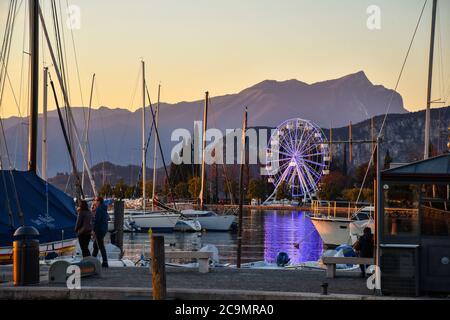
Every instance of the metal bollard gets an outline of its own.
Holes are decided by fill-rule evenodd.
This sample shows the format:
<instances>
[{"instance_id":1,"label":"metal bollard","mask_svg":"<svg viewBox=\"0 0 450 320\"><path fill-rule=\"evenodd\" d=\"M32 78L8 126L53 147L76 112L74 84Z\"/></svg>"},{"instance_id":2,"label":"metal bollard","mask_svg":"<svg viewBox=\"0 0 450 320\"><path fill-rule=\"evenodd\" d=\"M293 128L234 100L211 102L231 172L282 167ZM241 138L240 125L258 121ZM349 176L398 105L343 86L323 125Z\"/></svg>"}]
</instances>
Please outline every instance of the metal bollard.
<instances>
[{"instance_id":1,"label":"metal bollard","mask_svg":"<svg viewBox=\"0 0 450 320\"><path fill-rule=\"evenodd\" d=\"M40 280L39 248L39 240L35 239L40 235L36 228L29 226L24 226L17 229L14 234L13 250L13 281L15 286L25 286L39 284Z\"/></svg>"},{"instance_id":2,"label":"metal bollard","mask_svg":"<svg viewBox=\"0 0 450 320\"><path fill-rule=\"evenodd\" d=\"M322 295L328 295L328 283L322 283L321 287L322 289Z\"/></svg>"}]
</instances>

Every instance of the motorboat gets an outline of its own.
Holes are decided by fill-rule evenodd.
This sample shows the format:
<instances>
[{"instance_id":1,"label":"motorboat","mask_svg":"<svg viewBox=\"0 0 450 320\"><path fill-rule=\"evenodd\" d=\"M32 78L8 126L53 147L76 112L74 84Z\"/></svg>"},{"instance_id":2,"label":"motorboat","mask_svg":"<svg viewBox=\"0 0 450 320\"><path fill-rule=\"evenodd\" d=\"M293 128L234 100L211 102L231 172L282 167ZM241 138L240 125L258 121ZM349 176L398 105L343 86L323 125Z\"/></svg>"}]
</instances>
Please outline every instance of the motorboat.
<instances>
[{"instance_id":1,"label":"motorboat","mask_svg":"<svg viewBox=\"0 0 450 320\"><path fill-rule=\"evenodd\" d=\"M192 219L200 222L202 229L209 231L227 231L231 230L234 223L236 223L236 215L219 215L212 211L206 211L189 209L187 210L182 210L181 212L184 217Z\"/></svg>"},{"instance_id":2,"label":"motorboat","mask_svg":"<svg viewBox=\"0 0 450 320\"><path fill-rule=\"evenodd\" d=\"M363 225L373 220L374 210L374 206L367 206L362 208L351 216L350 219L346 218L330 216L309 216L321 238L325 246L330 247L335 247L345 243L351 245L356 241L355 237L352 237L350 233L350 225L353 221L357 225Z\"/></svg>"}]
</instances>

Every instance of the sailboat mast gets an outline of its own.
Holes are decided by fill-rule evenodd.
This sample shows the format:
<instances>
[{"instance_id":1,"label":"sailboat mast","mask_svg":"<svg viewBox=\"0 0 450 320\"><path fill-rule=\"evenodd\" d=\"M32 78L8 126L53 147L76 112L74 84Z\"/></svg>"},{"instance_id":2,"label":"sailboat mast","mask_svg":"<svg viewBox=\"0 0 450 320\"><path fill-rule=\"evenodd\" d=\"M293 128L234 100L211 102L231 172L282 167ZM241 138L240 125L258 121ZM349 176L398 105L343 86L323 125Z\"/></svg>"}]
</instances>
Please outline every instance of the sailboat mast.
<instances>
[{"instance_id":1,"label":"sailboat mast","mask_svg":"<svg viewBox=\"0 0 450 320\"><path fill-rule=\"evenodd\" d=\"M154 142L153 163L153 170L152 191L152 211L154 211L154 202L156 190L156 171L157 159L156 155L157 149L157 134L155 134ZM156 117L155 126L155 131L158 130L159 117L160 103L160 96L161 86L159 83L158 90L158 98L155 117Z\"/></svg>"},{"instance_id":2,"label":"sailboat mast","mask_svg":"<svg viewBox=\"0 0 450 320\"><path fill-rule=\"evenodd\" d=\"M29 47L30 59L30 109L29 132L28 155L28 170L35 173L37 169L37 140L38 118L38 104L39 90L38 86L39 82L39 4L38 0L29 0L29 23L30 43Z\"/></svg>"},{"instance_id":3,"label":"sailboat mast","mask_svg":"<svg viewBox=\"0 0 450 320\"><path fill-rule=\"evenodd\" d=\"M48 102L47 104L48 80L48 68L44 66L43 79L43 117L42 140L42 157L41 166L42 164L41 172L43 180L47 181L47 164L48 152L47 137L48 119L47 108Z\"/></svg>"},{"instance_id":4,"label":"sailboat mast","mask_svg":"<svg viewBox=\"0 0 450 320\"><path fill-rule=\"evenodd\" d=\"M242 131L242 139L241 160L239 182L239 203L238 226L238 232L237 241L238 239L237 248L237 268L241 267L242 238L243 220L243 212L244 190L244 168L246 164L246 143L247 121L248 113L246 106L244 114L244 119Z\"/></svg>"},{"instance_id":5,"label":"sailboat mast","mask_svg":"<svg viewBox=\"0 0 450 320\"><path fill-rule=\"evenodd\" d=\"M205 165L206 145L206 141L207 119L208 110L209 96L209 92L205 92L205 98L203 124L202 146L202 161L201 176L201 180L200 201L200 209L204 211L204 197L205 175Z\"/></svg>"},{"instance_id":6,"label":"sailboat mast","mask_svg":"<svg viewBox=\"0 0 450 320\"><path fill-rule=\"evenodd\" d=\"M142 119L142 183L143 185L142 190L143 200L142 204L144 212L145 211L146 193L146 147L145 124L146 124L145 117L145 107L146 99L145 97L146 93L145 70L145 63L142 59L142 82L143 96Z\"/></svg>"},{"instance_id":7,"label":"sailboat mast","mask_svg":"<svg viewBox=\"0 0 450 320\"><path fill-rule=\"evenodd\" d=\"M434 53L435 30L436 22L437 0L433 0L432 15L431 37L430 40L429 62L428 75L427 102L426 112L425 127L425 142L424 159L428 159L430 155L430 124L431 120L430 119L431 98L432 88L433 61Z\"/></svg>"}]
</instances>

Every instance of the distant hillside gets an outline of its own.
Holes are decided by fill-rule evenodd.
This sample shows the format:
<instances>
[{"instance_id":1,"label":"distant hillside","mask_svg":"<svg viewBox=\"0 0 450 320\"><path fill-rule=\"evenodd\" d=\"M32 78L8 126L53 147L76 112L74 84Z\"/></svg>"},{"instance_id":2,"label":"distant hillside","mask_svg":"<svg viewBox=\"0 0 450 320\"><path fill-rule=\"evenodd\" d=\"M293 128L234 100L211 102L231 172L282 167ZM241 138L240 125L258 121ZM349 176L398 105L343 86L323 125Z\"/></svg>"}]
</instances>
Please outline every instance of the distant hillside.
<instances>
[{"instance_id":1,"label":"distant hillside","mask_svg":"<svg viewBox=\"0 0 450 320\"><path fill-rule=\"evenodd\" d=\"M389 101L392 97L390 112L401 114L406 113L401 96L397 93L382 86L372 84L363 71L340 78L311 84L295 80L280 81L266 80L238 93L215 97L213 91L209 112L208 127L223 130L241 127L243 109L246 105L249 111L248 126L276 126L287 119L298 117L314 121L320 126L328 128L331 124L335 127L345 126L349 121L357 123L378 115L384 114ZM131 112L125 109L111 109L104 107L92 111L89 135L90 139L89 159L92 164L108 161L119 165L140 164L141 125L141 110ZM171 151L176 142L171 142L171 133L178 128L184 128L192 131L196 120L203 120L203 100L191 102L182 102L175 104L161 104L160 125L160 133L165 157L169 160ZM49 113L49 155L48 164L50 176L70 170L70 164L56 111ZM5 127L10 156L15 167L24 170L27 162L26 158L27 132L26 120L16 117L3 120ZM73 108L73 112L81 137L87 112L87 108ZM43 129L40 122L39 132ZM159 160L158 167L162 164Z\"/></svg>"}]
</instances>

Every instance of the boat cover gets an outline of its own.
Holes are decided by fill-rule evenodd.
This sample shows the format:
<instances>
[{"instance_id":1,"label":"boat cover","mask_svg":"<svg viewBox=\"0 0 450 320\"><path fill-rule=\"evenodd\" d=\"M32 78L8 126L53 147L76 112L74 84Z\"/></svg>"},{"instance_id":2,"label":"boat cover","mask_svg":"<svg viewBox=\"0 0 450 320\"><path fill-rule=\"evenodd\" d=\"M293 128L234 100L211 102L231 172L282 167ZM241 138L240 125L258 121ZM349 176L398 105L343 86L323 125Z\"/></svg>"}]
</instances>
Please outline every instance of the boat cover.
<instances>
[{"instance_id":1,"label":"boat cover","mask_svg":"<svg viewBox=\"0 0 450 320\"><path fill-rule=\"evenodd\" d=\"M12 246L14 231L22 225L19 215L19 205L24 217L24 222L26 226L34 226L40 233L39 239L40 243L47 243L57 241L64 239L72 239L76 237L74 230L76 219L75 203L73 199L60 190L43 180L34 173L30 172L0 170L0 247L7 247Z\"/></svg>"}]
</instances>

